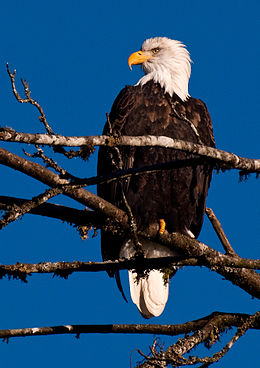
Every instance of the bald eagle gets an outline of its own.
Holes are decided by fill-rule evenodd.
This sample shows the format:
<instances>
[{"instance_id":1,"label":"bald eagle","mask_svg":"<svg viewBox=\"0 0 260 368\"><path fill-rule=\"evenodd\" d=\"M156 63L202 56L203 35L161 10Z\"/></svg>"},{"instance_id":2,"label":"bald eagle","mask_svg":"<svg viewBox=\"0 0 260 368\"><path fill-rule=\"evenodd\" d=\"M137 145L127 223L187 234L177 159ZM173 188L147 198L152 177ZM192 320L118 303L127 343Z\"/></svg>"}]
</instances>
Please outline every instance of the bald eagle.
<instances>
[{"instance_id":1,"label":"bald eagle","mask_svg":"<svg viewBox=\"0 0 260 368\"><path fill-rule=\"evenodd\" d=\"M190 54L181 42L164 37L148 38L143 44L141 50L130 55L128 63L131 70L132 65L141 64L145 74L135 86L126 86L119 94L115 100L102 134L142 136L148 135L165 136L215 147L211 120L205 104L201 100L190 97L188 91L188 84L191 71ZM207 194L212 174L212 166L208 163L197 163L131 177L126 179L98 185L98 195L122 209L126 211L126 201L131 208L138 230L145 231L155 226L162 233L165 228L169 233L176 232L195 238L199 235L203 221ZM199 158L195 155L172 149L153 147L122 147L116 148L101 147L99 151L98 164L98 175L105 175L120 169L139 168L155 164L181 161ZM164 276L159 270L151 270L148 276L137 280L135 272L129 270L129 278L131 298L144 318L150 318L161 314L168 299L169 285ZM101 247L103 260L114 260L120 257L130 257L135 254L134 243L126 234L125 239L119 238L114 234L102 231ZM148 240L140 239L145 257L164 257L176 255L174 251Z\"/></svg>"}]
</instances>

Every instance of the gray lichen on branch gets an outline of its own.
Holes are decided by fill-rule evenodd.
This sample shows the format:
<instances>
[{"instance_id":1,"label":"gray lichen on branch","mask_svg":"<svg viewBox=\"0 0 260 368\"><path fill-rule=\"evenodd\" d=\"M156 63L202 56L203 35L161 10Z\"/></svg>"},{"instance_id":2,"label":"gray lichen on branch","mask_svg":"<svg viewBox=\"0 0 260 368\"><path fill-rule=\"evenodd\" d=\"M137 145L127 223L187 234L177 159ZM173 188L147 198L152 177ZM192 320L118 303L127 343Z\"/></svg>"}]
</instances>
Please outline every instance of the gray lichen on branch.
<instances>
[{"instance_id":1,"label":"gray lichen on branch","mask_svg":"<svg viewBox=\"0 0 260 368\"><path fill-rule=\"evenodd\" d=\"M225 255L194 239L176 233L169 235L165 234L159 238L163 238L163 244L174 247L184 255L180 257L169 257L157 259L140 259L124 260L101 262L44 262L37 264L20 263L13 265L0 265L0 272L2 277L5 275L19 274L24 275L35 273L42 273L69 274L72 272L95 272L120 269L133 269L137 267L144 270L146 269L163 268L166 264L168 267L197 266L204 266L218 273L253 296L260 299L260 276L250 268L260 269L260 260L254 260L246 259L235 256Z\"/></svg>"},{"instance_id":2,"label":"gray lichen on branch","mask_svg":"<svg viewBox=\"0 0 260 368\"><path fill-rule=\"evenodd\" d=\"M220 334L224 332L228 328L233 326L226 322L229 320L228 314L223 314L216 312L206 318L205 324L197 329L192 335L187 335L183 338L178 339L178 341L165 350L161 346L157 350L158 344L154 343L151 350L152 356L148 356L140 352L145 359L142 363L138 364L137 368L147 368L162 367L170 364L173 367L188 366L202 364L200 367L207 367L213 363L218 362L230 349L239 338L244 335L247 330L259 326L260 320L260 312L257 312L253 315L248 315L244 318L238 317L240 321L237 325L236 323L237 330L235 334L227 344L220 350L212 355L212 356L200 358L197 356L190 356L187 358L183 356L191 351L190 350L198 346L199 344L204 343L206 346L215 344L219 339Z\"/></svg>"},{"instance_id":3,"label":"gray lichen on branch","mask_svg":"<svg viewBox=\"0 0 260 368\"><path fill-rule=\"evenodd\" d=\"M169 148L183 151L195 154L215 160L215 161L220 168L227 169L234 169L243 170L243 176L248 172L252 172L259 173L260 169L260 159L253 159L245 158L229 152L193 143L162 136L122 136L115 139L109 136L69 136L42 134L35 134L18 132L8 129L1 128L0 133L0 140L11 142L34 144L53 146L83 147L106 146L128 146L145 147L152 146Z\"/></svg>"}]
</instances>

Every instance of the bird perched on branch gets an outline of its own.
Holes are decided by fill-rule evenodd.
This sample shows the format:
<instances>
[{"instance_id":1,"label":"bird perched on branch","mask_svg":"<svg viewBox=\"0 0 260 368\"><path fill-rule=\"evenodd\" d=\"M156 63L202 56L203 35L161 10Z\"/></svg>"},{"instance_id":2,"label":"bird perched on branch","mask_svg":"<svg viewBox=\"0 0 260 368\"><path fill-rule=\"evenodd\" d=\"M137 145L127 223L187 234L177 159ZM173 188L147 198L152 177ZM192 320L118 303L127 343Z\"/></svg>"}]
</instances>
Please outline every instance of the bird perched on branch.
<instances>
[{"instance_id":1,"label":"bird perched on branch","mask_svg":"<svg viewBox=\"0 0 260 368\"><path fill-rule=\"evenodd\" d=\"M161 234L165 231L176 232L195 238L199 235L203 221L207 194L212 174L212 166L206 162L198 161L198 156L174 149L154 147L119 147L115 148L101 147L98 160L98 175L103 175L123 169L146 167L150 165L166 163L178 163L178 166L132 177L99 185L97 194L123 210L130 209L138 231L146 231L155 227ZM188 91L188 84L191 71L191 62L189 53L181 42L164 37L148 38L143 44L141 50L130 55L128 63L131 70L133 65L141 64L145 74L135 86L126 86L119 94L115 100L102 134L117 136L121 135L136 136L154 135L168 137L215 147L211 120L205 104L201 100L190 97ZM158 270L153 270L145 277L137 278L135 272L129 270L129 278L131 297L145 319L161 315L168 298L169 280ZM102 230L102 254L104 260L113 260L124 257L129 258L136 254L136 245L129 233L123 238ZM174 251L151 241L139 239L145 257L153 258L177 255Z\"/></svg>"}]
</instances>

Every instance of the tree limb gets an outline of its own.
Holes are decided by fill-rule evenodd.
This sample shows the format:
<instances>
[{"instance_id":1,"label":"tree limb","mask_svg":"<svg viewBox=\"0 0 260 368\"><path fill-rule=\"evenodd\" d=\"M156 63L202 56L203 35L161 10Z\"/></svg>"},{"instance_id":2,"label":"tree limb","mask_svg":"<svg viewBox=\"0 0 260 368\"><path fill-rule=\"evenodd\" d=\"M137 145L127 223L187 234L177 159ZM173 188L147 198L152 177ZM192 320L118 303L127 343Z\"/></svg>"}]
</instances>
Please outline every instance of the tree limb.
<instances>
[{"instance_id":1,"label":"tree limb","mask_svg":"<svg viewBox=\"0 0 260 368\"><path fill-rule=\"evenodd\" d=\"M70 184L68 180L62 179L56 174L37 163L35 163L16 155L0 147L0 164L10 167L23 173L51 187L58 187L66 184ZM64 189L63 193L71 198L72 198L86 206L87 206L108 217L114 218L122 227L127 227L127 216L124 212L103 199L86 190L82 188L76 188L68 185L68 187Z\"/></svg>"},{"instance_id":2,"label":"tree limb","mask_svg":"<svg viewBox=\"0 0 260 368\"><path fill-rule=\"evenodd\" d=\"M104 223L104 219L105 218L93 211L87 210L81 210L57 204L47 203L43 203L35 208L29 209L31 210L27 213L44 216L65 221L71 224L78 225L95 225L95 227L100 228ZM14 197L0 196L0 210L9 210L11 206L15 205L18 206L22 206L28 200Z\"/></svg>"},{"instance_id":3,"label":"tree limb","mask_svg":"<svg viewBox=\"0 0 260 368\"><path fill-rule=\"evenodd\" d=\"M30 275L33 273L52 273L60 275L68 275L74 272L95 272L113 270L133 269L138 268L139 270L152 269L162 269L165 267L201 266L205 266L211 269L218 267L222 269L227 267L234 268L260 269L260 260L255 260L220 254L212 260L208 260L206 261L204 256L200 256L196 257L192 256L189 257L185 256L163 257L159 258L144 258L120 259L115 261L93 262L84 262L80 261L68 262L42 262L34 264L24 263L18 263L11 265L0 265L0 277L7 275L10 277L20 275L23 280L25 279L26 275ZM215 271L218 272L217 268Z\"/></svg>"},{"instance_id":4,"label":"tree limb","mask_svg":"<svg viewBox=\"0 0 260 368\"><path fill-rule=\"evenodd\" d=\"M90 146L139 146L137 147L152 146L170 148L196 154L213 159L228 166L227 168L231 168L253 172L260 172L260 159L254 159L244 158L229 152L193 143L162 136L123 136L115 138L110 136L83 136L75 137L57 135L41 134L34 134L17 132L11 129L4 129L2 128L0 132L0 140L12 142L43 145L56 146L71 146L75 147Z\"/></svg>"},{"instance_id":5,"label":"tree limb","mask_svg":"<svg viewBox=\"0 0 260 368\"><path fill-rule=\"evenodd\" d=\"M175 233L171 234L167 234L166 231L164 234L158 236L161 243L170 247L172 246L175 250L188 257L202 257L204 260L204 265L214 271L215 271L223 276L234 284L238 286L250 294L255 297L260 298L260 275L256 272L252 270L240 269L235 269L227 267L222 267L216 264L214 264L217 259L221 262L221 260L224 261L224 257L230 257L219 252L202 243L195 239L192 239L184 235ZM233 257L231 255L231 260Z\"/></svg>"},{"instance_id":6,"label":"tree limb","mask_svg":"<svg viewBox=\"0 0 260 368\"><path fill-rule=\"evenodd\" d=\"M239 327L251 316L247 314L214 312L214 313L199 319L181 324L171 325L137 324L119 324L97 325L68 325L48 327L40 327L30 328L14 329L0 330L0 338L4 338L32 336L46 335L69 334L74 334L78 335L82 333L119 333L142 334L156 334L174 336L195 331L198 329L202 328L214 319L217 323L223 327L228 328L232 326ZM252 329L260 329L260 320L258 317L250 327Z\"/></svg>"},{"instance_id":7,"label":"tree limb","mask_svg":"<svg viewBox=\"0 0 260 368\"><path fill-rule=\"evenodd\" d=\"M33 209L44 203L55 196L59 195L63 192L63 188L51 188L53 189L48 189L43 193L35 197L30 200L24 201L22 205L17 206L16 204L13 204L10 209L6 212L0 221L0 230L4 227L8 225L10 223L17 220L20 217L26 213L30 212Z\"/></svg>"},{"instance_id":8,"label":"tree limb","mask_svg":"<svg viewBox=\"0 0 260 368\"><path fill-rule=\"evenodd\" d=\"M142 356L146 358L144 362L138 365L137 368L144 368L165 367L170 364L174 367L195 365L202 362L201 368L206 367L222 358L237 340L249 329L257 323L258 324L260 320L260 312L257 312L253 315L248 315L241 323L238 327L236 334L232 338L222 349L211 357L200 358L196 356L190 356L186 359L183 355L189 352L189 351L203 342L209 347L218 341L220 333L223 333L227 327L225 323L223 323L222 317L218 313L212 314L205 325L197 329L193 335L187 335L183 338L181 338L174 344L164 351L161 347L158 353L157 351L155 342L151 350L152 356L150 357L140 352Z\"/></svg>"},{"instance_id":9,"label":"tree limb","mask_svg":"<svg viewBox=\"0 0 260 368\"><path fill-rule=\"evenodd\" d=\"M166 234L156 237L157 231L152 234L140 234L146 237L154 238L158 241L170 247L172 246L181 253L189 257L194 257L201 256L205 257L205 265L210 268L215 270L233 283L237 285L253 296L260 297L260 275L251 270L236 269L225 267L219 267L214 264L214 260L218 255L223 256L222 254L193 239L180 234ZM0 163L13 168L22 172L50 186L55 187L68 183L68 181L60 178L58 175L38 164L34 163L15 155L1 147L0 152ZM128 226L127 215L121 210L117 208L108 202L81 188L76 189L68 186L63 193L83 204L112 219L125 230L128 230Z\"/></svg>"},{"instance_id":10,"label":"tree limb","mask_svg":"<svg viewBox=\"0 0 260 368\"><path fill-rule=\"evenodd\" d=\"M59 218L73 223L96 224L107 230L107 223L112 220L109 228L122 228L124 232L131 232L131 209L125 212L82 188L84 186L134 175L173 168L169 165L179 165L188 163L167 163L151 167L121 171L102 178L98 177L83 179L75 178L61 168L52 160L44 156L38 147L38 153L42 159L58 171L58 175L38 164L31 162L0 148L0 163L20 171L52 187L31 200L0 198L0 206L7 211L0 223L1 228L25 213L34 213ZM153 356L148 358L140 367L166 367L167 363L176 366L192 365L202 363L201 367L207 367L214 362L217 362L248 329L260 329L260 311L253 315L222 313L217 312L198 320L178 325L159 326L155 325L73 325L22 329L0 330L0 337L8 340L11 337L72 333L79 337L80 333L152 333L172 335L194 332L191 336L187 335L179 340L165 351L156 352L156 342L151 349ZM134 231L136 238L148 238L178 250L182 256L162 259L145 259L141 257L137 259L102 262L63 262L32 264L0 265L0 278L5 275L25 280L27 275L33 273L48 273L52 272L66 278L69 273L77 271L97 271L110 269L159 268L167 266L202 265L220 274L249 293L253 296L260 297L260 276L252 270L244 268L260 269L260 261L241 258L235 254L213 212L207 208L207 213L226 252L225 255L196 240L180 234L159 234L152 231L144 233ZM240 175L246 175L251 172L260 174L260 160L244 158L228 152L201 145L161 136L127 137L100 136L84 137L67 137L54 134L46 119L43 109L36 100L32 99L28 83L22 80L26 98L22 98L16 90L15 81L16 70L12 74L7 63L7 69L11 82L14 95L20 103L29 103L35 106L41 114L39 118L44 124L48 134L29 134L16 132L11 129L0 129L0 140L4 141L53 146L54 151L64 153L67 157L80 156L85 159L94 150L94 146L103 145L111 147L126 146L155 146L175 149L197 155L196 159L209 162L217 168L228 169L240 169ZM216 342L220 333L233 325L238 328L236 333L225 347L211 357L199 358L195 356L187 358L182 356L201 343L212 344ZM43 203L60 192L95 210L93 211L81 211L62 206ZM62 146L83 147L76 152L67 152ZM198 134L192 123L188 121L197 136ZM9 200L8 209L5 205Z\"/></svg>"}]
</instances>

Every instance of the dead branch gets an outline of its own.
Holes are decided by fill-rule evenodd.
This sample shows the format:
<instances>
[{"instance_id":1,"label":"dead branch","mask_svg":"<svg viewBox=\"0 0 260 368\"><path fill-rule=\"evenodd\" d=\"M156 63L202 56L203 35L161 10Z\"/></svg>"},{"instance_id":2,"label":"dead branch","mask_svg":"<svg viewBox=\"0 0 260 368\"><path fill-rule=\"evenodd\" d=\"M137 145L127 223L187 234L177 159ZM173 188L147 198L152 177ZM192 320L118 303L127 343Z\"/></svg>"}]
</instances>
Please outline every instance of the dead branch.
<instances>
[{"instance_id":1,"label":"dead branch","mask_svg":"<svg viewBox=\"0 0 260 368\"><path fill-rule=\"evenodd\" d=\"M161 348L158 353L154 347L152 350L152 357L141 354L147 360L137 366L137 368L160 367L170 364L174 367L195 365L201 363L202 363L201 367L208 367L209 365L218 361L222 358L240 337L249 329L257 323L258 324L260 320L260 312L256 312L254 315L250 315L245 318L238 327L236 334L232 338L221 350L209 357L200 358L196 356L190 356L186 359L183 355L189 352L189 351L203 342L207 345L211 346L217 341L219 340L219 335L225 331L227 327L220 315L213 313L210 317L205 325L197 329L194 334L190 336L188 335L183 338L181 338L174 344L164 351Z\"/></svg>"},{"instance_id":2,"label":"dead branch","mask_svg":"<svg viewBox=\"0 0 260 368\"><path fill-rule=\"evenodd\" d=\"M52 168L64 178L67 176L68 179L69 175L66 170L59 166L57 162L55 162L52 158L48 157L45 155L43 150L39 145L35 145L35 146L37 150L35 153L31 154L30 154L24 150L23 151L27 157L34 158L39 158L43 161L46 166L46 167L50 167Z\"/></svg>"},{"instance_id":3,"label":"dead branch","mask_svg":"<svg viewBox=\"0 0 260 368\"><path fill-rule=\"evenodd\" d=\"M164 170L170 170L179 168L199 165L204 164L209 161L208 159L199 157L200 158L194 158L172 161L135 168L126 169L118 170L103 176L95 176L86 178L82 178L76 177L71 174L66 170L59 166L55 161L43 154L43 150L36 145L37 151L36 153L32 154L25 152L26 156L34 158L40 157L46 165L46 167L52 167L56 172L60 174L60 178L65 179L69 179L70 181L68 185L74 184L72 185L90 186L99 184L108 183L129 177L141 175L145 173L149 174Z\"/></svg>"},{"instance_id":4,"label":"dead branch","mask_svg":"<svg viewBox=\"0 0 260 368\"><path fill-rule=\"evenodd\" d=\"M6 276L16 276L18 273L23 276L30 275L33 273L42 273L46 274L50 273L59 274L70 274L73 272L98 272L103 271L114 270L134 269L138 267L138 270L155 269L161 269L164 267L203 266L208 267L208 261L206 262L203 257L195 257L175 256L173 257L149 258L144 258L120 259L115 261L93 262L84 262L80 261L68 262L42 262L34 264L26 263L18 263L11 265L0 265L0 277ZM222 255L221 259L216 258L210 263L214 263L214 267L221 267L256 269L260 270L260 260L255 260L244 258L228 256L229 255Z\"/></svg>"},{"instance_id":5,"label":"dead branch","mask_svg":"<svg viewBox=\"0 0 260 368\"><path fill-rule=\"evenodd\" d=\"M260 298L260 275L256 272L252 270L240 269L235 269L227 267L222 267L214 263L217 259L221 262L224 261L224 257L231 257L232 260L234 256L225 255L202 243L195 239L192 239L184 235L175 233L171 234L167 234L166 231L163 235L159 235L159 242L175 249L175 250L188 257L202 257L205 266L214 271L220 274L230 281L234 284L238 286L250 294L255 297Z\"/></svg>"},{"instance_id":6,"label":"dead branch","mask_svg":"<svg viewBox=\"0 0 260 368\"><path fill-rule=\"evenodd\" d=\"M130 235L132 239L134 244L134 248L136 252L136 256L138 254L143 256L143 251L141 243L139 241L137 233L137 227L135 219L124 192L123 187L122 185L121 188L121 193L126 213L128 218L128 222L130 230ZM122 170L123 168L123 162L121 153L117 146L113 148L113 153L111 159L115 164L114 165L116 169ZM107 121L110 128L110 133L112 137L112 133L113 134L111 125L110 120L109 114L107 112ZM125 299L126 299L122 288L119 282L119 288L121 291L124 298Z\"/></svg>"},{"instance_id":7,"label":"dead branch","mask_svg":"<svg viewBox=\"0 0 260 368\"><path fill-rule=\"evenodd\" d=\"M41 134L34 134L17 132L11 129L4 129L2 128L0 132L0 140L12 142L43 145L56 146L71 146L75 147L90 146L139 146L137 147L152 146L170 148L187 152L210 158L217 161L219 165L223 164L225 169L230 168L241 170L245 172L259 172L260 168L260 159L254 159L244 158L229 152L193 143L162 136L123 136L115 138L108 136L91 136L73 137L57 135Z\"/></svg>"},{"instance_id":8,"label":"dead branch","mask_svg":"<svg viewBox=\"0 0 260 368\"><path fill-rule=\"evenodd\" d=\"M206 211L205 211L213 227L219 239L225 250L226 254L234 255L236 254L228 240L226 236L220 223L214 213L212 209L208 208L206 208Z\"/></svg>"},{"instance_id":9,"label":"dead branch","mask_svg":"<svg viewBox=\"0 0 260 368\"><path fill-rule=\"evenodd\" d=\"M13 93L16 99L19 103L28 103L36 107L40 114L39 118L40 122L42 122L43 123L48 135L52 135L55 133L54 132L48 123L43 109L41 105L35 100L31 97L31 92L29 88L29 83L25 80L21 78L21 82L23 86L24 91L26 98L22 98L19 94L16 88L15 78L16 74L16 70L15 69L13 73L11 73L8 63L7 64L7 71L11 82ZM68 152L61 146L60 146L53 150L57 152L61 153L67 157L68 158L70 158L80 156L84 159L87 159L90 153L93 153L93 149L86 150L82 149L76 152L76 151L71 150Z\"/></svg>"},{"instance_id":10,"label":"dead branch","mask_svg":"<svg viewBox=\"0 0 260 368\"><path fill-rule=\"evenodd\" d=\"M179 168L192 166L193 168L197 165L205 164L208 160L204 158L195 158L180 160L172 161L140 167L136 168L132 168L115 171L106 175L102 176L97 176L86 178L72 178L72 183L87 186L95 185L99 184L108 183L119 180L127 178L134 176L143 175L144 173L149 174L165 170L170 170Z\"/></svg>"},{"instance_id":11,"label":"dead branch","mask_svg":"<svg viewBox=\"0 0 260 368\"><path fill-rule=\"evenodd\" d=\"M75 334L78 339L82 333L117 333L140 334L154 334L175 336L185 333L185 337L180 339L173 345L164 352L161 348L159 353L156 352L156 344L153 345L152 352L153 356L149 357L144 354L141 355L147 360L138 366L140 368L160 366L166 366L166 363L178 366L190 365L200 363L206 364L218 361L245 332L249 329L260 329L260 314L259 312L252 316L251 315L236 313L224 313L216 312L197 320L175 325L143 325L139 324L131 325L124 324L102 325L69 325L45 327L0 330L0 337L7 341L11 338L16 337L67 334ZM222 350L210 357L200 358L192 356L187 359L183 355L202 342L213 344L218 340L219 334L232 326L237 327L237 332L230 341ZM194 332L192 336L188 334Z\"/></svg>"},{"instance_id":12,"label":"dead branch","mask_svg":"<svg viewBox=\"0 0 260 368\"><path fill-rule=\"evenodd\" d=\"M44 155L38 146L38 156L48 165L56 170L60 175L0 148L0 163L20 171L52 187L31 200L0 198L0 207L7 211L0 222L0 229L26 213L32 213L50 216L74 223L95 224L107 230L107 222L110 228L120 228L131 233L134 222L132 214L125 198L126 213L100 198L85 190L81 186L116 180L123 177L172 168L176 165L184 165L184 163L167 163L153 167L121 171L111 174L112 177L79 179L72 176L55 162ZM180 339L165 351L156 351L156 341L151 349L152 358L142 354L147 360L138 367L166 367L168 363L174 366L184 366L202 363L201 367L206 367L222 358L237 340L249 329L260 329L260 311L253 315L222 313L217 312L198 320L178 325L168 325L164 326L152 325L73 325L4 330L0 330L0 337L7 339L13 337L72 333L79 337L80 333L142 333L174 335L195 332ZM241 258L235 254L212 210L207 209L208 216L226 252L225 255L196 240L180 234L139 233L136 229L132 230L137 244L139 238L145 237L177 249L184 256L152 259L137 259L102 262L63 262L31 264L0 265L0 279L5 275L26 281L26 275L34 273L53 273L66 278L71 272L142 268L146 269L160 268L166 265L172 267L188 265L197 266L205 266L223 276L255 297L260 297L260 276L251 269L260 269L260 261ZM0 129L0 140L14 142L52 146L55 152L61 152L69 158L79 156L86 159L94 150L94 146L103 145L113 147L118 151L118 146L155 146L176 149L200 156L196 160L210 163L219 169L239 169L242 176L252 172L260 174L260 160L240 157L234 154L197 144L163 137L150 136L140 137L97 136L89 137L67 137L54 134L39 103L32 98L28 83L21 79L26 98L22 98L17 91L15 83L16 70L12 74L7 63L7 69L15 97L19 103L29 103L36 107L40 113L39 119L44 125L49 134L29 134L16 132L11 129ZM200 344L212 345L218 340L221 333L232 326L237 327L237 332L225 346L211 357L199 358L195 355L186 359L183 355ZM44 202L61 193L62 193L91 208L96 211L81 211L62 206L52 205ZM77 151L66 152L63 146L82 147ZM194 132L198 136L197 128L187 119ZM173 113L178 114L173 105Z\"/></svg>"},{"instance_id":13,"label":"dead branch","mask_svg":"<svg viewBox=\"0 0 260 368\"><path fill-rule=\"evenodd\" d=\"M81 210L57 204L44 203L32 209L27 213L43 216L61 220L61 221L65 221L71 224L78 225L94 225L99 228L104 225L104 218L93 211L87 210ZM0 196L0 210L9 210L11 206L15 205L19 207L29 200L19 198L4 196Z\"/></svg>"},{"instance_id":14,"label":"dead branch","mask_svg":"<svg viewBox=\"0 0 260 368\"><path fill-rule=\"evenodd\" d=\"M24 90L26 97L25 99L21 98L21 97L17 91L15 83L16 70L14 70L12 74L9 67L9 65L7 62L7 71L10 78L12 87L13 93L16 99L19 103L29 103L37 108L40 114L39 120L43 123L45 127L48 134L54 134L53 130L51 128L48 123L44 112L42 108L39 103L35 100L31 98L31 92L29 89L29 85L26 80L21 79L21 80Z\"/></svg>"},{"instance_id":15,"label":"dead branch","mask_svg":"<svg viewBox=\"0 0 260 368\"><path fill-rule=\"evenodd\" d=\"M58 175L47 169L41 165L30 161L14 154L0 147L0 163L6 166L10 167L23 173L51 187L58 187L62 185L69 184L69 181L65 179L61 179ZM127 215L122 211L103 199L86 190L82 188L76 188L72 185L64 189L63 194L64 194L87 206L108 217L110 217L116 220L120 226L127 228Z\"/></svg>"},{"instance_id":16,"label":"dead branch","mask_svg":"<svg viewBox=\"0 0 260 368\"><path fill-rule=\"evenodd\" d=\"M216 266L213 261L218 257L223 257L224 255L195 240L180 234L166 234L166 232L157 239L156 237L157 231L153 234L140 234L146 237L154 238L158 241L170 247L172 246L182 254L189 257L205 257L205 266L216 271L232 282L240 287L253 296L260 297L260 275L251 270L229 268ZM61 179L58 175L38 164L34 163L15 155L4 149L0 149L0 163L13 168L26 174L52 187L56 187L68 183L66 179ZM121 210L99 197L98 197L82 188L75 188L67 186L63 193L81 203L114 220L118 226L122 227L125 232L128 228L127 215Z\"/></svg>"},{"instance_id":17,"label":"dead branch","mask_svg":"<svg viewBox=\"0 0 260 368\"><path fill-rule=\"evenodd\" d=\"M26 213L30 212L33 209L44 203L55 196L59 195L63 192L63 188L52 188L54 189L49 189L37 196L25 202L19 206L18 206L14 203L9 210L5 213L3 217L0 221L0 230L4 227L8 225L10 223L17 220L20 217Z\"/></svg>"},{"instance_id":18,"label":"dead branch","mask_svg":"<svg viewBox=\"0 0 260 368\"><path fill-rule=\"evenodd\" d=\"M0 330L0 338L4 338L33 336L46 335L69 334L74 334L78 335L84 333L118 333L141 334L153 334L175 336L192 332L202 328L207 325L212 321L223 328L228 328L232 326L239 327L243 325L251 316L247 314L214 312L214 313L199 319L181 324L171 325L135 324L123 324L93 325L68 325L48 327L25 328L19 329L14 329ZM260 318L258 316L249 327L251 329L260 329Z\"/></svg>"}]
</instances>

